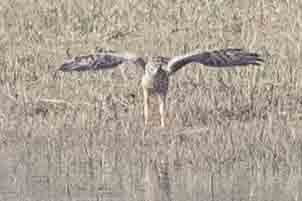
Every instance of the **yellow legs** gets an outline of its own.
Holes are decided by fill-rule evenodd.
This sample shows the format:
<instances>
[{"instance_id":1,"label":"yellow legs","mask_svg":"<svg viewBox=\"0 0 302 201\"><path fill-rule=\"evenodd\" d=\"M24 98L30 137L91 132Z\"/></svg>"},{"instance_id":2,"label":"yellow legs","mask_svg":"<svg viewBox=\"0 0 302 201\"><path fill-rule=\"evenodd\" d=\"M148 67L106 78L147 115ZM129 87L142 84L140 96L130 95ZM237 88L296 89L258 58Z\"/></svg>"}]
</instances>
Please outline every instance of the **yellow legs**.
<instances>
[{"instance_id":1,"label":"yellow legs","mask_svg":"<svg viewBox=\"0 0 302 201\"><path fill-rule=\"evenodd\" d=\"M144 115L145 125L146 127L148 123L148 119L149 115L148 113L149 101L149 94L148 90L144 88L143 91L144 95L143 93L144 97Z\"/></svg>"},{"instance_id":2,"label":"yellow legs","mask_svg":"<svg viewBox=\"0 0 302 201\"><path fill-rule=\"evenodd\" d=\"M159 108L160 115L161 127L165 127L165 109L166 105L165 98L166 100L166 95L162 94L158 94ZM149 115L149 95L150 95L147 89L145 89L143 90L144 96L144 113L145 125L148 125Z\"/></svg>"},{"instance_id":3,"label":"yellow legs","mask_svg":"<svg viewBox=\"0 0 302 201\"><path fill-rule=\"evenodd\" d=\"M167 96L160 94L158 96L159 105L159 109L161 120L161 126L164 127L165 127L165 108L166 106L165 101L165 97Z\"/></svg>"}]
</instances>

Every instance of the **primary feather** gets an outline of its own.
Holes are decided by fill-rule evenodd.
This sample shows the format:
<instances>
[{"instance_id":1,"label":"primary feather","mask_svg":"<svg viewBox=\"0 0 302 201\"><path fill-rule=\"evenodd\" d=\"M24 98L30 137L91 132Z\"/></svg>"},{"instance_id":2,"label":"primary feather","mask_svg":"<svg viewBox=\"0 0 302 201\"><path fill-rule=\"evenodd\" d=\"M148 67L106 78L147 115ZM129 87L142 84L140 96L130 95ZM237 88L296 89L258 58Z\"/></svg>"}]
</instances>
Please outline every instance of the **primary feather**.
<instances>
[{"instance_id":1,"label":"primary feather","mask_svg":"<svg viewBox=\"0 0 302 201\"><path fill-rule=\"evenodd\" d=\"M79 71L96 70L112 68L116 67L121 64L127 62L132 62L139 65L143 68L144 68L145 64L144 60L142 58L130 53L119 53L111 51L109 52L110 51L106 52L99 52L93 55L88 55L73 57L75 58L67 60L60 66L59 70L64 71Z\"/></svg>"},{"instance_id":2,"label":"primary feather","mask_svg":"<svg viewBox=\"0 0 302 201\"><path fill-rule=\"evenodd\" d=\"M203 52L199 50L183 55L174 57L168 64L167 69L170 74L174 73L183 67L187 64L192 63L198 63L214 67L224 67L239 66L252 64L254 65L258 65L263 61L258 54L245 51L241 49L235 49L229 48L227 49L218 50L212 51L207 51Z\"/></svg>"}]
</instances>

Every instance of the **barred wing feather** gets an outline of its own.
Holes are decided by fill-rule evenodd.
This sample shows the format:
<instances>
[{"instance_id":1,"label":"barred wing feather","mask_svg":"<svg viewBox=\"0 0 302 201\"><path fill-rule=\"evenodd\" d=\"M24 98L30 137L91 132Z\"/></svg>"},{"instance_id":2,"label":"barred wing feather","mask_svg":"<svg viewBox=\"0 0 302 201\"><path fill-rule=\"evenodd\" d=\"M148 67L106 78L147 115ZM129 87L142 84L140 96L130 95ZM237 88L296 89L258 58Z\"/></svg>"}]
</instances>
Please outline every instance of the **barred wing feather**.
<instances>
[{"instance_id":1,"label":"barred wing feather","mask_svg":"<svg viewBox=\"0 0 302 201\"><path fill-rule=\"evenodd\" d=\"M105 53L98 53L94 55L77 56L72 59L68 60L67 60L60 66L59 70L67 72L70 71L79 71L98 70L112 68L116 67L121 64L127 62L132 62L139 65L143 68L144 68L145 64L144 60L142 58L132 54L128 53L118 54L120 53L107 52L103 52Z\"/></svg>"},{"instance_id":2,"label":"barred wing feather","mask_svg":"<svg viewBox=\"0 0 302 201\"><path fill-rule=\"evenodd\" d=\"M171 75L187 64L192 63L198 63L213 67L225 67L240 66L252 64L253 65L259 65L264 60L256 53L252 53L245 51L241 49L233 49L230 48L226 49L211 51L202 52L199 50L193 52L185 55L179 56L174 57L168 64L167 69Z\"/></svg>"}]
</instances>

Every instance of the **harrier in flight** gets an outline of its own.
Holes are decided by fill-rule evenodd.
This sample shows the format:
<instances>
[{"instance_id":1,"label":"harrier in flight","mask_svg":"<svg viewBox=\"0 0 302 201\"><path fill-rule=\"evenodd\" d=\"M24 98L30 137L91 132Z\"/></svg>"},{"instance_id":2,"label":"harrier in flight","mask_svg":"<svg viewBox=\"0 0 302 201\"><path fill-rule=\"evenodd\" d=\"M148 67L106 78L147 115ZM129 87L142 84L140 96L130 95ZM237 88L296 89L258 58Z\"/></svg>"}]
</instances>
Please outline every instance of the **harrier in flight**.
<instances>
[{"instance_id":1,"label":"harrier in flight","mask_svg":"<svg viewBox=\"0 0 302 201\"><path fill-rule=\"evenodd\" d=\"M263 60L258 54L249 52L242 49L235 49L230 48L211 51L206 51L196 50L187 54L182 55L169 58L170 57L157 56L149 57L147 61L141 57L131 53L126 52L106 51L102 50L93 55L77 56L72 59L66 61L60 66L59 70L67 72L73 71L99 70L117 67L119 65L124 63L131 62L143 68L144 72L141 83L143 89L144 101L144 111L145 123L147 126L148 119L149 95L158 95L159 104L159 110L161 118L161 126L165 128L165 110L167 91L168 93L169 78L180 69L190 63L197 63L218 68L249 65L260 65Z\"/></svg>"}]
</instances>

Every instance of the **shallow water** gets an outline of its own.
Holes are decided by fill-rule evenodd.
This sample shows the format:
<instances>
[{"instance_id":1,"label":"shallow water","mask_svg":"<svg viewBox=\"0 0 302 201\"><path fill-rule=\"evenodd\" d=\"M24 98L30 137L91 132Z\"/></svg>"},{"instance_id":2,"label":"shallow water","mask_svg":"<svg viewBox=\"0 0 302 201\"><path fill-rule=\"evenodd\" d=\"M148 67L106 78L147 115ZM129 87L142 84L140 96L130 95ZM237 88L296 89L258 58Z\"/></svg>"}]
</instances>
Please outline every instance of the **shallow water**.
<instances>
[{"instance_id":1,"label":"shallow water","mask_svg":"<svg viewBox=\"0 0 302 201\"><path fill-rule=\"evenodd\" d=\"M251 169L249 164L244 161L230 165L223 165L218 169L209 172L188 163L180 166L175 163L171 164L168 158L166 170L157 171L161 163L147 160L152 157L145 153L132 153L121 155L117 152L104 152L102 158L98 158L94 155L89 153L85 156L70 152L66 149L62 152L45 138L38 138L28 143L16 142L15 147L2 144L0 158L1 163L0 174L0 201L39 200L74 200L78 201L105 200L119 201L128 200L156 200L159 193L169 194L167 200L275 200L302 200L302 178L298 171L294 172L286 168L273 172L271 167L259 170L255 168ZM162 185L159 171L166 171L166 185ZM134 158L141 158L141 160L134 160Z\"/></svg>"}]
</instances>

